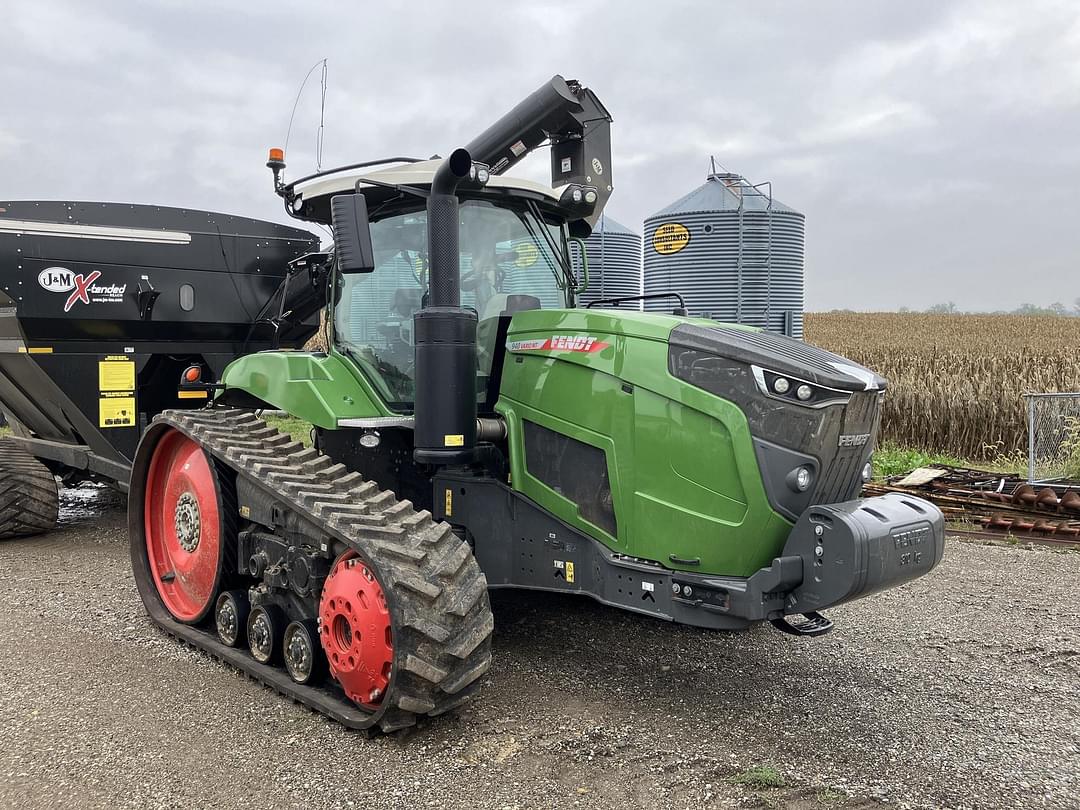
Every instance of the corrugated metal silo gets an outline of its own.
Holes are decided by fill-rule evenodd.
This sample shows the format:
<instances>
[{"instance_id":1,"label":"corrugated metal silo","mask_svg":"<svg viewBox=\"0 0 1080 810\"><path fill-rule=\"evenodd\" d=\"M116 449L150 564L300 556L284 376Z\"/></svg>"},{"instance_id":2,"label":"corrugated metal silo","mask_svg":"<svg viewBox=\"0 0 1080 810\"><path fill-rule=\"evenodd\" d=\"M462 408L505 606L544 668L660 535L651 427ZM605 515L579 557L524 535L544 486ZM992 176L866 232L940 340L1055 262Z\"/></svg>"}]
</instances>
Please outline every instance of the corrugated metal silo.
<instances>
[{"instance_id":1,"label":"corrugated metal silo","mask_svg":"<svg viewBox=\"0 0 1080 810\"><path fill-rule=\"evenodd\" d=\"M804 300L804 215L772 198L771 183L753 184L738 174L712 172L703 185L645 220L644 293L678 292L684 296L690 314L727 322L748 324L801 338ZM646 310L671 312L677 301L660 299L645 302Z\"/></svg>"},{"instance_id":2,"label":"corrugated metal silo","mask_svg":"<svg viewBox=\"0 0 1080 810\"><path fill-rule=\"evenodd\" d=\"M641 294L642 252L642 237L605 214L601 216L594 231L585 241L587 253L590 279L588 289L578 298L578 304L581 308L594 301L619 297L634 296ZM638 308L637 301L622 306Z\"/></svg>"}]
</instances>

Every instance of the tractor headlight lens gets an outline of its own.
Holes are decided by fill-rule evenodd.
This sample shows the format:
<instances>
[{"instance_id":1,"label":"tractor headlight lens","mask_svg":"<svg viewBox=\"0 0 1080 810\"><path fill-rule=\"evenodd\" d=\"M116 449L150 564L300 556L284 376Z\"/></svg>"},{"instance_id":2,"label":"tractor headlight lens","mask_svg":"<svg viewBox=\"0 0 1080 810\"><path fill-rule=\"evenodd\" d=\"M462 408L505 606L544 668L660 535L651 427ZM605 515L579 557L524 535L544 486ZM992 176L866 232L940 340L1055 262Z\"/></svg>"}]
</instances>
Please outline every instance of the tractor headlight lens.
<instances>
[{"instance_id":1,"label":"tractor headlight lens","mask_svg":"<svg viewBox=\"0 0 1080 810\"><path fill-rule=\"evenodd\" d=\"M572 200L576 204L580 204L583 199L583 191L579 188L574 188L571 195Z\"/></svg>"},{"instance_id":2,"label":"tractor headlight lens","mask_svg":"<svg viewBox=\"0 0 1080 810\"><path fill-rule=\"evenodd\" d=\"M480 184L486 184L490 178L490 174L488 169L482 167L477 170L477 179Z\"/></svg>"},{"instance_id":3,"label":"tractor headlight lens","mask_svg":"<svg viewBox=\"0 0 1080 810\"><path fill-rule=\"evenodd\" d=\"M790 389L790 384L789 380L783 377L777 377L773 384L773 388L776 393L782 395L787 393Z\"/></svg>"},{"instance_id":4,"label":"tractor headlight lens","mask_svg":"<svg viewBox=\"0 0 1080 810\"><path fill-rule=\"evenodd\" d=\"M806 401L812 398L813 392L812 388L808 385L799 385L796 391L797 398L801 401Z\"/></svg>"},{"instance_id":5,"label":"tractor headlight lens","mask_svg":"<svg viewBox=\"0 0 1080 810\"><path fill-rule=\"evenodd\" d=\"M868 461L864 466L862 470L862 479L864 482L868 482L871 480L873 473L872 462Z\"/></svg>"},{"instance_id":6,"label":"tractor headlight lens","mask_svg":"<svg viewBox=\"0 0 1080 810\"><path fill-rule=\"evenodd\" d=\"M795 478L795 484L799 492L804 492L809 488L811 481L811 471L806 467L801 467L796 471Z\"/></svg>"},{"instance_id":7,"label":"tractor headlight lens","mask_svg":"<svg viewBox=\"0 0 1080 810\"><path fill-rule=\"evenodd\" d=\"M586 203L591 205L596 203L597 199L597 195L596 190L591 190L586 191L584 197Z\"/></svg>"}]
</instances>

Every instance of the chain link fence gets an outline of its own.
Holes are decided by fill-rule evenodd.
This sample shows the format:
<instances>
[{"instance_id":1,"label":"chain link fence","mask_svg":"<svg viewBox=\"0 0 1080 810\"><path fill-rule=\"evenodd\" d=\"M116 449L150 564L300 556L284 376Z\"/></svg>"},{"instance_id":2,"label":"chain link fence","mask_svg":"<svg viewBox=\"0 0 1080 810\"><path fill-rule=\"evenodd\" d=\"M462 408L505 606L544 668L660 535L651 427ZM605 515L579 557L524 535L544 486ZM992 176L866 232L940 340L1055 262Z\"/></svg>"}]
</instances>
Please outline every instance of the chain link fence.
<instances>
[{"instance_id":1,"label":"chain link fence","mask_svg":"<svg viewBox=\"0 0 1080 810\"><path fill-rule=\"evenodd\" d=\"M1074 393L1032 393L1024 395L1027 413L1028 439L1028 480L1032 483L1048 482L1063 479L1080 479L1080 392Z\"/></svg>"}]
</instances>

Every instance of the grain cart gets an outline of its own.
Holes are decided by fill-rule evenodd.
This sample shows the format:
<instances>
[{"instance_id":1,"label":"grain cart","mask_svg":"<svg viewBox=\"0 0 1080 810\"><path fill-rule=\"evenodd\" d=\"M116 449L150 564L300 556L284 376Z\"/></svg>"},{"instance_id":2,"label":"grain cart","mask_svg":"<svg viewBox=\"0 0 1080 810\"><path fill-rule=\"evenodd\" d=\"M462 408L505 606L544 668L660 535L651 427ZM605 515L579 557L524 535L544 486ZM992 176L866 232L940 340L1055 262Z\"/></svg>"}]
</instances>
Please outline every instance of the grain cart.
<instances>
[{"instance_id":1,"label":"grain cart","mask_svg":"<svg viewBox=\"0 0 1080 810\"><path fill-rule=\"evenodd\" d=\"M156 206L90 202L0 201L0 407L15 433L0 444L0 538L48 531L57 519L57 477L70 486L86 480L108 482L126 491L131 461L142 432L153 416L166 409L205 406L207 392L179 390L179 374L190 365L217 375L238 355L273 347L301 345L318 327L317 308L308 306L312 284L303 256L319 250L319 240L304 230L224 214Z\"/></svg>"}]
</instances>

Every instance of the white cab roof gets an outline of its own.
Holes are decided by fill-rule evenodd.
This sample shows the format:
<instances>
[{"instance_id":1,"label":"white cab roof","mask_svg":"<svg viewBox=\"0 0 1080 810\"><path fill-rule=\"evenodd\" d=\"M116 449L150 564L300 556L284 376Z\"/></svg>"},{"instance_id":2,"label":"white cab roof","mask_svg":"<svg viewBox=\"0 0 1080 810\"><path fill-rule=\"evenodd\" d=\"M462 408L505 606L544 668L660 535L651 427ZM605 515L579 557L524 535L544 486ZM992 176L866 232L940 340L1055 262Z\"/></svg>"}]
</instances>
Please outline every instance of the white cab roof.
<instances>
[{"instance_id":1,"label":"white cab roof","mask_svg":"<svg viewBox=\"0 0 1080 810\"><path fill-rule=\"evenodd\" d=\"M429 186L436 170L442 162L441 158L413 163L404 163L376 169L368 168L345 170L298 184L293 190L300 199L309 200L354 189L358 180L362 181L369 178L380 183L396 185ZM557 201L561 193L543 184L526 179L500 176L492 176L487 184L488 187L515 189L541 194ZM375 185L362 183L360 187Z\"/></svg>"}]
</instances>

